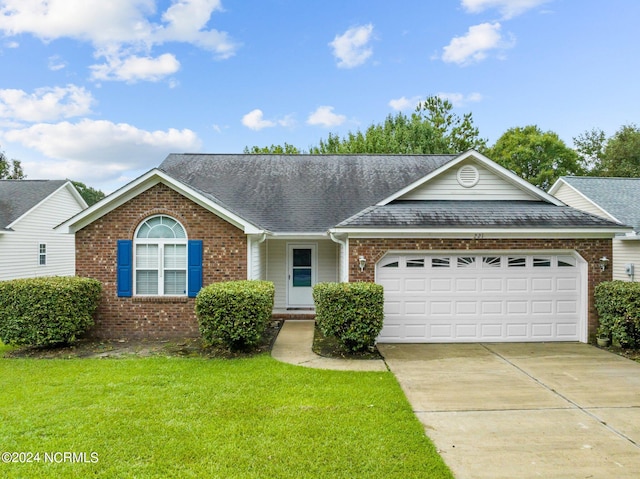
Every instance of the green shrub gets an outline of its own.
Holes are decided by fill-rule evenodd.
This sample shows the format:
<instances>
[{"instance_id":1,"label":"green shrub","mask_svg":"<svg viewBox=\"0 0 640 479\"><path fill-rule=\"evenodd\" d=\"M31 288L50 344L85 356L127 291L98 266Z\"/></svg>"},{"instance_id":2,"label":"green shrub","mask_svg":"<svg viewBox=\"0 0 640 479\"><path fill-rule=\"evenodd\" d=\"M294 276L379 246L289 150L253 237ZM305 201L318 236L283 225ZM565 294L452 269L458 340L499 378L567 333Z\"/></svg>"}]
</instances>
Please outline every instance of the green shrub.
<instances>
[{"instance_id":1,"label":"green shrub","mask_svg":"<svg viewBox=\"0 0 640 479\"><path fill-rule=\"evenodd\" d=\"M261 340L272 315L275 289L273 283L265 281L246 280L217 283L212 284L202 289L196 297L196 312L199 324L199 328L204 341L210 344L220 341L232 349L245 349L254 346Z\"/></svg>"},{"instance_id":2,"label":"green shrub","mask_svg":"<svg viewBox=\"0 0 640 479\"><path fill-rule=\"evenodd\" d=\"M101 293L101 283L95 279L75 277L41 277L37 278L20 279L0 282L0 340L7 344L38 346L49 346L62 343L71 343L80 335L93 325L93 315L97 308Z\"/></svg>"},{"instance_id":3,"label":"green shrub","mask_svg":"<svg viewBox=\"0 0 640 479\"><path fill-rule=\"evenodd\" d=\"M598 329L599 334L610 334L613 341L618 343L623 347L635 348L640 346L640 283L632 282L612 281L598 284L595 289L595 305L598 312L600 325Z\"/></svg>"},{"instance_id":4,"label":"green shrub","mask_svg":"<svg viewBox=\"0 0 640 479\"><path fill-rule=\"evenodd\" d=\"M382 285L371 283L360 282L356 283L319 283L314 286L313 294L316 310L316 322L321 331L328 336L334 336L345 349L352 352L361 351L374 346L376 338L382 329L384 316L383 310L384 298Z\"/></svg>"}]
</instances>

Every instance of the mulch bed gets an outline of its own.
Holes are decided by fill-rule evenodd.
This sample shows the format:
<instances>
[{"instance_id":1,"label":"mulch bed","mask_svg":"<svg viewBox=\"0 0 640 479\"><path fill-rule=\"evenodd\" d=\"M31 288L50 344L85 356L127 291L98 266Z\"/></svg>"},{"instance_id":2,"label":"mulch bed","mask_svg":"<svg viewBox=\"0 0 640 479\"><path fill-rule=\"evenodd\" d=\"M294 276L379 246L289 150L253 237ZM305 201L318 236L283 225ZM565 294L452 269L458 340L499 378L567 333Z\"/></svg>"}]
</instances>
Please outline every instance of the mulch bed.
<instances>
[{"instance_id":1,"label":"mulch bed","mask_svg":"<svg viewBox=\"0 0 640 479\"><path fill-rule=\"evenodd\" d=\"M315 353L321 356L330 358L353 359L361 359L365 360L376 359L383 359L381 355L375 346L371 350L356 353L345 351L340 345L335 338L325 336L320 329L316 325L314 333L314 339L312 349Z\"/></svg>"},{"instance_id":2,"label":"mulch bed","mask_svg":"<svg viewBox=\"0 0 640 479\"><path fill-rule=\"evenodd\" d=\"M260 343L254 348L244 351L230 350L221 344L204 346L200 338L186 338L171 340L153 340L149 339L133 340L126 339L112 340L81 339L70 345L61 345L57 347L21 347L5 353L4 357L9 358L69 359L76 358L114 358L159 356L170 357L193 357L229 359L233 358L250 357L262 353L271 351L273 344L282 325L282 321L272 321L268 327Z\"/></svg>"}]
</instances>

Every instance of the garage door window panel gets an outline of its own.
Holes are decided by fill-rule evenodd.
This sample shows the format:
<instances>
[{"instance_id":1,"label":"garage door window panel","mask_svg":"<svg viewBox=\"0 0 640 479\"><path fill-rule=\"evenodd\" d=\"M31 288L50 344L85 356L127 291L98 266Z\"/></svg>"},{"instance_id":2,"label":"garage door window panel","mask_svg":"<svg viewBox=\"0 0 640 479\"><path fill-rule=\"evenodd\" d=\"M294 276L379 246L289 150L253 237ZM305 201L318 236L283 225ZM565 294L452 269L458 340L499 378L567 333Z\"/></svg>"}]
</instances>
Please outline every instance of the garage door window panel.
<instances>
[{"instance_id":1,"label":"garage door window panel","mask_svg":"<svg viewBox=\"0 0 640 479\"><path fill-rule=\"evenodd\" d=\"M462 257L458 257L457 260L457 267L460 268L475 268L476 266L476 257L470 257L464 256Z\"/></svg>"},{"instance_id":2,"label":"garage door window panel","mask_svg":"<svg viewBox=\"0 0 640 479\"><path fill-rule=\"evenodd\" d=\"M499 256L484 256L482 259L482 267L485 268L500 268L502 264L502 258Z\"/></svg>"},{"instance_id":3,"label":"garage door window panel","mask_svg":"<svg viewBox=\"0 0 640 479\"><path fill-rule=\"evenodd\" d=\"M522 268L526 267L526 257L509 257L508 260L507 264L509 268L518 268L522 267Z\"/></svg>"},{"instance_id":4,"label":"garage door window panel","mask_svg":"<svg viewBox=\"0 0 640 479\"><path fill-rule=\"evenodd\" d=\"M549 257L534 257L533 260L533 267L536 268L542 267L546 268L551 267L551 258Z\"/></svg>"},{"instance_id":5,"label":"garage door window panel","mask_svg":"<svg viewBox=\"0 0 640 479\"><path fill-rule=\"evenodd\" d=\"M431 258L431 264L432 268L449 268L451 264L451 258L447 257L433 257L435 258Z\"/></svg>"}]
</instances>

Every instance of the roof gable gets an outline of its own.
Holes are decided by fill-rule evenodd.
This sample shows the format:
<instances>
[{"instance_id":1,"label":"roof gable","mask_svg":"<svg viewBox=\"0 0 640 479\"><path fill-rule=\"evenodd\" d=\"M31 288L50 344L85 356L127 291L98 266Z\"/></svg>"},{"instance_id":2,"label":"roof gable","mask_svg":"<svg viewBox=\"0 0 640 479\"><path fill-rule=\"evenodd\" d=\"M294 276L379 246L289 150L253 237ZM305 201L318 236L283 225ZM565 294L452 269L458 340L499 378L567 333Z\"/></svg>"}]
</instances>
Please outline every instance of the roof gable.
<instances>
[{"instance_id":1,"label":"roof gable","mask_svg":"<svg viewBox=\"0 0 640 479\"><path fill-rule=\"evenodd\" d=\"M158 167L172 177L207 195L214 195L217 200L243 217L268 231L286 233L323 233L343 220L376 203L455 159L458 155L264 155L172 154Z\"/></svg>"},{"instance_id":2,"label":"roof gable","mask_svg":"<svg viewBox=\"0 0 640 479\"><path fill-rule=\"evenodd\" d=\"M562 177L548 190L552 194L561 196L562 200L575 207L586 210L600 211L609 217L621 222L632 226L636 231L640 230L640 189L640 178L589 177ZM579 197L573 196L562 186L567 186L579 195ZM586 203L581 203L578 199L582 198Z\"/></svg>"},{"instance_id":3,"label":"roof gable","mask_svg":"<svg viewBox=\"0 0 640 479\"><path fill-rule=\"evenodd\" d=\"M556 199L474 150L470 150L410 185L377 203L382 206L396 200L471 200L475 201L490 200L523 201L543 201L558 205L562 203Z\"/></svg>"},{"instance_id":4,"label":"roof gable","mask_svg":"<svg viewBox=\"0 0 640 479\"><path fill-rule=\"evenodd\" d=\"M0 180L0 229L9 229L36 208L60 189L65 187L69 188L72 194L78 203L82 208L87 208L86 204L70 181L66 180Z\"/></svg>"},{"instance_id":5,"label":"roof gable","mask_svg":"<svg viewBox=\"0 0 640 479\"><path fill-rule=\"evenodd\" d=\"M117 208L138 195L159 183L162 183L237 227L241 229L248 234L255 234L262 233L261 229L245 219L239 216L233 211L227 208L213 196L205 194L192 188L169 176L165 173L157 169L153 169L135 180L124 186L105 198L61 224L56 228L64 232L75 232L79 230Z\"/></svg>"}]
</instances>

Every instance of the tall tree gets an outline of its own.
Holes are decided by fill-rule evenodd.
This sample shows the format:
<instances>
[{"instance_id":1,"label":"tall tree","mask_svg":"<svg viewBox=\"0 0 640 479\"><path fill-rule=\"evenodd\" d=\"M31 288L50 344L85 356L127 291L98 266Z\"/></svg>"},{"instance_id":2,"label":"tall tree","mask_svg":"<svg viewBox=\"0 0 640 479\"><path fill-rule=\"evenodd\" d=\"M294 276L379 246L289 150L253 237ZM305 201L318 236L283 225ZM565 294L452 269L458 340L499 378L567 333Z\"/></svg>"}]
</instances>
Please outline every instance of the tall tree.
<instances>
[{"instance_id":1,"label":"tall tree","mask_svg":"<svg viewBox=\"0 0 640 479\"><path fill-rule=\"evenodd\" d=\"M575 149L579 156L581 165L585 172L591 175L597 176L600 172L602 168L602 163L604 156L604 152L607 141L604 131L598 128L594 128L584 132L573 139Z\"/></svg>"},{"instance_id":2,"label":"tall tree","mask_svg":"<svg viewBox=\"0 0 640 479\"><path fill-rule=\"evenodd\" d=\"M410 154L457 153L473 148L483 151L486 147L486 140L480 137L478 128L474 126L471 112L461 117L452 112L453 106L450 102L439 97L432 96L423 101L410 116L401 113L391 114L381 123L371 125L364 131L350 132L343 137L330 133L326 139L321 139L318 145L310 147L309 154L347 154L351 153ZM245 148L245 153L267 153L294 154L304 152L286 143L284 146L257 147Z\"/></svg>"},{"instance_id":3,"label":"tall tree","mask_svg":"<svg viewBox=\"0 0 640 479\"><path fill-rule=\"evenodd\" d=\"M5 152L0 152L0 179L8 179L19 180L27 178L22 168L20 160L9 160L4 153Z\"/></svg>"},{"instance_id":4,"label":"tall tree","mask_svg":"<svg viewBox=\"0 0 640 479\"><path fill-rule=\"evenodd\" d=\"M81 182L77 181L72 181L72 182L89 207L105 197L105 194L101 191L88 186Z\"/></svg>"},{"instance_id":5,"label":"tall tree","mask_svg":"<svg viewBox=\"0 0 640 479\"><path fill-rule=\"evenodd\" d=\"M388 115L383 123L371 125L364 131L349 132L343 139L338 135L329 134L326 140L320 140L319 145L310 149L310 154L341 154L358 153L417 154L442 153L448 152L448 143L431 124L423 120L419 115L414 113L410 117L400 113L393 115Z\"/></svg>"},{"instance_id":6,"label":"tall tree","mask_svg":"<svg viewBox=\"0 0 640 479\"><path fill-rule=\"evenodd\" d=\"M599 168L597 174L601 176L640 177L640 129L634 124L623 125L606 143L602 156L602 160Z\"/></svg>"},{"instance_id":7,"label":"tall tree","mask_svg":"<svg viewBox=\"0 0 640 479\"><path fill-rule=\"evenodd\" d=\"M487 150L487 154L491 159L525 179L534 185L546 190L561 176L568 175L579 175L585 173L580 164L578 154L564 143L556 133L549 131L543 132L538 126L530 125L523 127L517 127L507 130L497 141L494 146Z\"/></svg>"},{"instance_id":8,"label":"tall tree","mask_svg":"<svg viewBox=\"0 0 640 479\"><path fill-rule=\"evenodd\" d=\"M447 144L446 148L448 153L461 153L472 148L483 152L486 148L487 140L480 137L478 128L473 125L472 113L464 114L462 118L452 112L453 108L453 104L449 101L438 96L430 96L416 108L416 113L421 119L434 127Z\"/></svg>"}]
</instances>

